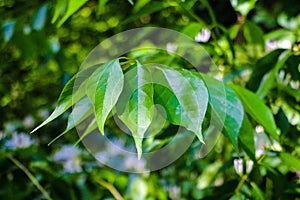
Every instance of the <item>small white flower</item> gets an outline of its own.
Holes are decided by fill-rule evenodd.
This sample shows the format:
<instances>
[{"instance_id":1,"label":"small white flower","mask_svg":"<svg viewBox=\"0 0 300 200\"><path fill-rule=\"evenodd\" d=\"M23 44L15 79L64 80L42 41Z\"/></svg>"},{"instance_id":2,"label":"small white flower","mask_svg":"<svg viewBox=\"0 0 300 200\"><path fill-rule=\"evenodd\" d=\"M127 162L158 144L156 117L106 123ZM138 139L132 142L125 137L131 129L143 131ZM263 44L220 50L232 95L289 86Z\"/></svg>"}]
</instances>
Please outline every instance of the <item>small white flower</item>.
<instances>
[{"instance_id":1,"label":"small white flower","mask_svg":"<svg viewBox=\"0 0 300 200\"><path fill-rule=\"evenodd\" d=\"M264 128L262 126L258 125L258 127L257 125L255 129L256 133L264 133Z\"/></svg>"},{"instance_id":2,"label":"small white flower","mask_svg":"<svg viewBox=\"0 0 300 200\"><path fill-rule=\"evenodd\" d=\"M31 27L29 25L26 25L25 27L24 25L23 32L26 36L27 35L31 33Z\"/></svg>"},{"instance_id":3,"label":"small white flower","mask_svg":"<svg viewBox=\"0 0 300 200\"><path fill-rule=\"evenodd\" d=\"M278 47L284 49L291 49L292 45L292 43L288 40L283 40L278 42Z\"/></svg>"},{"instance_id":4,"label":"small white flower","mask_svg":"<svg viewBox=\"0 0 300 200\"><path fill-rule=\"evenodd\" d=\"M166 48L168 53L170 53L170 54L175 52L177 48L177 45L173 43L167 43Z\"/></svg>"},{"instance_id":5,"label":"small white flower","mask_svg":"<svg viewBox=\"0 0 300 200\"><path fill-rule=\"evenodd\" d=\"M58 38L52 38L50 41L50 47L53 53L57 53L60 49L61 46L60 45Z\"/></svg>"},{"instance_id":6,"label":"small white flower","mask_svg":"<svg viewBox=\"0 0 300 200\"><path fill-rule=\"evenodd\" d=\"M252 168L253 168L253 164L254 164L252 160L249 160L245 161L242 159L234 159L234 167L237 174L239 174L243 173L243 162L246 162L246 171L247 173L251 172Z\"/></svg>"},{"instance_id":7,"label":"small white flower","mask_svg":"<svg viewBox=\"0 0 300 200\"><path fill-rule=\"evenodd\" d=\"M53 157L55 159L53 160L60 161L69 160L74 158L80 155L81 151L78 148L78 147L70 145L66 145L62 147L59 151L55 153Z\"/></svg>"},{"instance_id":8,"label":"small white flower","mask_svg":"<svg viewBox=\"0 0 300 200\"><path fill-rule=\"evenodd\" d=\"M264 149L260 148L256 149L255 155L256 157L260 157L261 155L265 154L265 153Z\"/></svg>"},{"instance_id":9,"label":"small white flower","mask_svg":"<svg viewBox=\"0 0 300 200\"><path fill-rule=\"evenodd\" d=\"M284 39L286 40L275 41L277 40L267 40L266 43L266 51L268 52L279 48L284 49L291 49L292 45L291 41Z\"/></svg>"},{"instance_id":10,"label":"small white flower","mask_svg":"<svg viewBox=\"0 0 300 200\"><path fill-rule=\"evenodd\" d=\"M14 149L21 148L25 148L33 144L34 142L28 135L24 133L19 133L15 132L12 134L12 138L7 141L6 141L5 145L7 148Z\"/></svg>"},{"instance_id":11,"label":"small white flower","mask_svg":"<svg viewBox=\"0 0 300 200\"><path fill-rule=\"evenodd\" d=\"M78 172L82 171L81 164L79 156L80 156L81 152L76 146L68 145L64 145L59 151L54 154L53 159L61 163L62 163L65 172L70 173Z\"/></svg>"},{"instance_id":12,"label":"small white flower","mask_svg":"<svg viewBox=\"0 0 300 200\"><path fill-rule=\"evenodd\" d=\"M124 160L124 164L125 168L129 169L133 169L139 171L145 170L146 166L146 163L144 159L140 159L139 161L136 155L126 155Z\"/></svg>"},{"instance_id":13,"label":"small white flower","mask_svg":"<svg viewBox=\"0 0 300 200\"><path fill-rule=\"evenodd\" d=\"M80 159L78 158L73 158L75 159L65 161L63 164L64 168L64 171L68 173L73 173L80 172L82 171Z\"/></svg>"},{"instance_id":14,"label":"small white flower","mask_svg":"<svg viewBox=\"0 0 300 200\"><path fill-rule=\"evenodd\" d=\"M195 41L198 42L206 42L210 39L211 33L209 29L205 28L203 29L202 30L202 31L198 33L195 37Z\"/></svg>"},{"instance_id":15,"label":"small white flower","mask_svg":"<svg viewBox=\"0 0 300 200\"><path fill-rule=\"evenodd\" d=\"M266 40L266 51L268 52L274 50L278 48L278 43L274 40Z\"/></svg>"},{"instance_id":16,"label":"small white flower","mask_svg":"<svg viewBox=\"0 0 300 200\"><path fill-rule=\"evenodd\" d=\"M176 186L169 186L167 189L169 193L169 197L172 199L179 199L180 197L181 191L180 187Z\"/></svg>"},{"instance_id":17,"label":"small white flower","mask_svg":"<svg viewBox=\"0 0 300 200\"><path fill-rule=\"evenodd\" d=\"M282 147L281 146L277 141L273 140L272 143L271 148L275 151L282 151Z\"/></svg>"},{"instance_id":18,"label":"small white flower","mask_svg":"<svg viewBox=\"0 0 300 200\"><path fill-rule=\"evenodd\" d=\"M278 73L278 78L282 81L283 81L285 77L285 73L284 70L280 70L279 75Z\"/></svg>"},{"instance_id":19,"label":"small white flower","mask_svg":"<svg viewBox=\"0 0 300 200\"><path fill-rule=\"evenodd\" d=\"M38 116L42 118L44 121L49 115L49 111L45 109L42 109L38 111Z\"/></svg>"},{"instance_id":20,"label":"small white flower","mask_svg":"<svg viewBox=\"0 0 300 200\"><path fill-rule=\"evenodd\" d=\"M25 117L23 121L23 123L24 127L29 128L33 127L34 125L35 120L34 119L31 115L29 115Z\"/></svg>"},{"instance_id":21,"label":"small white flower","mask_svg":"<svg viewBox=\"0 0 300 200\"><path fill-rule=\"evenodd\" d=\"M111 142L113 145L120 149L123 149L124 147L124 142L120 139L113 139Z\"/></svg>"},{"instance_id":22,"label":"small white flower","mask_svg":"<svg viewBox=\"0 0 300 200\"><path fill-rule=\"evenodd\" d=\"M3 131L1 129L0 134L0 140L1 140L5 137Z\"/></svg>"},{"instance_id":23,"label":"small white flower","mask_svg":"<svg viewBox=\"0 0 300 200\"><path fill-rule=\"evenodd\" d=\"M97 160L98 160L102 163L107 164L105 163L109 163L109 161L113 158L106 152L97 152L95 156Z\"/></svg>"},{"instance_id":24,"label":"small white flower","mask_svg":"<svg viewBox=\"0 0 300 200\"><path fill-rule=\"evenodd\" d=\"M297 81L290 81L290 84L291 88L296 89L294 90L298 90L300 85L300 83Z\"/></svg>"},{"instance_id":25,"label":"small white flower","mask_svg":"<svg viewBox=\"0 0 300 200\"><path fill-rule=\"evenodd\" d=\"M252 170L253 166L253 164L254 164L252 160L247 160L246 163L246 172L248 173Z\"/></svg>"},{"instance_id":26,"label":"small white flower","mask_svg":"<svg viewBox=\"0 0 300 200\"><path fill-rule=\"evenodd\" d=\"M243 160L241 159L234 159L234 166L236 173L241 174L243 171Z\"/></svg>"}]
</instances>

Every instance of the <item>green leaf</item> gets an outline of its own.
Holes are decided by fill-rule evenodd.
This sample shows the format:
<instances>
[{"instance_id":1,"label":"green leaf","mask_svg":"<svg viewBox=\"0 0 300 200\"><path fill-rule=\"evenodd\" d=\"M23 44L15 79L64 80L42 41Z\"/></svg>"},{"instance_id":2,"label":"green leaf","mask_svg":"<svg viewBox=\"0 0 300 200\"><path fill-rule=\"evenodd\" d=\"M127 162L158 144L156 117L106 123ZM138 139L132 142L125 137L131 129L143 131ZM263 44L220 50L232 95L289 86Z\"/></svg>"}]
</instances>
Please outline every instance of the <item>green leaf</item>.
<instances>
[{"instance_id":1,"label":"green leaf","mask_svg":"<svg viewBox=\"0 0 300 200\"><path fill-rule=\"evenodd\" d=\"M94 118L86 128L84 132L76 142L75 145L76 145L80 142L89 134L96 129L97 129L98 126L97 123L96 119Z\"/></svg>"},{"instance_id":2,"label":"green leaf","mask_svg":"<svg viewBox=\"0 0 300 200\"><path fill-rule=\"evenodd\" d=\"M131 5L135 5L134 4L133 0L128 0L128 1Z\"/></svg>"},{"instance_id":3,"label":"green leaf","mask_svg":"<svg viewBox=\"0 0 300 200\"><path fill-rule=\"evenodd\" d=\"M159 11L171 6L175 6L178 4L174 2L157 2L153 1L155 2L151 2L143 7L144 8L140 10L135 13L130 15L127 19L122 22L122 24L126 24L138 19L144 16L146 16L158 11Z\"/></svg>"},{"instance_id":4,"label":"green leaf","mask_svg":"<svg viewBox=\"0 0 300 200\"><path fill-rule=\"evenodd\" d=\"M146 199L147 194L149 189L148 188L147 182L145 182L145 180L139 177L133 179L130 185L129 191L130 197L134 200Z\"/></svg>"},{"instance_id":5,"label":"green leaf","mask_svg":"<svg viewBox=\"0 0 300 200\"><path fill-rule=\"evenodd\" d=\"M267 133L268 132L275 140L279 141L279 135L277 131L277 129L274 118L271 111L257 95L246 89L242 87L236 85L230 84L230 86L237 94L241 100L247 113L255 120L261 125L263 126Z\"/></svg>"},{"instance_id":6,"label":"green leaf","mask_svg":"<svg viewBox=\"0 0 300 200\"><path fill-rule=\"evenodd\" d=\"M211 107L212 111L212 119L217 121L213 121L213 123L216 123L216 126L223 127L222 133L226 136L233 145L236 151L238 151L238 135L242 122L244 114L244 110L241 102L233 90L229 88L224 86L222 82L203 74L202 76L205 83L207 87L210 99L209 103Z\"/></svg>"},{"instance_id":7,"label":"green leaf","mask_svg":"<svg viewBox=\"0 0 300 200\"><path fill-rule=\"evenodd\" d=\"M235 193L232 197L231 196L229 200L242 200L246 199L245 195L242 195L244 194L237 192L239 193Z\"/></svg>"},{"instance_id":8,"label":"green leaf","mask_svg":"<svg viewBox=\"0 0 300 200\"><path fill-rule=\"evenodd\" d=\"M69 0L68 3L67 9L65 14L62 18L58 23L58 27L62 25L66 20L82 6L89 0Z\"/></svg>"},{"instance_id":9,"label":"green leaf","mask_svg":"<svg viewBox=\"0 0 300 200\"><path fill-rule=\"evenodd\" d=\"M264 75L264 76L256 93L262 100L272 88L272 86L273 88L275 84L273 83L276 83L276 77L279 71L285 64L288 59L291 55L291 52L288 50L280 54L280 56L274 68L268 74Z\"/></svg>"},{"instance_id":10,"label":"green leaf","mask_svg":"<svg viewBox=\"0 0 300 200\"><path fill-rule=\"evenodd\" d=\"M134 13L138 11L139 10L144 9L142 8L150 2L152 1L150 0L139 0L137 1L136 1L134 5L133 10Z\"/></svg>"},{"instance_id":11,"label":"green leaf","mask_svg":"<svg viewBox=\"0 0 300 200\"><path fill-rule=\"evenodd\" d=\"M122 121L130 130L134 139L135 145L137 149L138 156L140 159L142 152L142 143L144 135L150 124L153 118L153 105L154 107L153 98L153 87L150 74L148 70L140 64L138 62L137 65L125 74L124 83L125 81L124 89L117 104L117 112L122 114L118 116Z\"/></svg>"},{"instance_id":12,"label":"green leaf","mask_svg":"<svg viewBox=\"0 0 300 200\"><path fill-rule=\"evenodd\" d=\"M256 5L257 0L251 0L247 1L231 1L232 5L235 10L239 12L245 17L246 17L251 10L255 8L255 3Z\"/></svg>"},{"instance_id":13,"label":"green leaf","mask_svg":"<svg viewBox=\"0 0 300 200\"><path fill-rule=\"evenodd\" d=\"M32 133L44 126L58 117L66 111L74 104L80 100L85 94L85 84L87 79L97 66L93 66L89 68L79 72L68 81L64 87L58 99L58 101L57 105L55 109L49 117L41 124L32 131L30 132Z\"/></svg>"},{"instance_id":14,"label":"green leaf","mask_svg":"<svg viewBox=\"0 0 300 200\"><path fill-rule=\"evenodd\" d=\"M157 134L161 133L164 128L170 124L167 122L166 121L167 118L165 110L162 106L158 105L155 105L153 108L153 119L151 123L148 128L147 133L146 131L147 136L152 138L156 136ZM155 85L153 85L154 93L155 91ZM155 98L154 96L153 99Z\"/></svg>"},{"instance_id":15,"label":"green leaf","mask_svg":"<svg viewBox=\"0 0 300 200\"><path fill-rule=\"evenodd\" d=\"M172 123L176 125L180 125L181 123L180 124L182 117L182 111L183 109L180 104L177 98L173 92L170 89L159 84L155 84L154 87L154 100L155 104L158 104L162 106L165 110L167 119Z\"/></svg>"},{"instance_id":16,"label":"green leaf","mask_svg":"<svg viewBox=\"0 0 300 200\"><path fill-rule=\"evenodd\" d=\"M52 20L51 19L51 23L54 23L59 17L62 13L66 7L67 1L65 0L57 0L55 7L55 8Z\"/></svg>"},{"instance_id":17,"label":"green leaf","mask_svg":"<svg viewBox=\"0 0 300 200\"><path fill-rule=\"evenodd\" d=\"M101 133L104 134L104 125L107 118L110 112L116 103L122 91L123 87L124 79L122 70L118 59L109 62L98 68L92 75L89 79L86 85L86 92L88 96L93 104L95 108L95 114L98 126Z\"/></svg>"},{"instance_id":18,"label":"green leaf","mask_svg":"<svg viewBox=\"0 0 300 200\"><path fill-rule=\"evenodd\" d=\"M276 64L279 57L284 50L282 49L278 49L276 50L271 52L257 61L255 64L249 80L247 83L247 88L248 88L253 91L256 92L259 87L260 83L264 76L266 74L272 69L274 68Z\"/></svg>"},{"instance_id":19,"label":"green leaf","mask_svg":"<svg viewBox=\"0 0 300 200\"><path fill-rule=\"evenodd\" d=\"M70 114L68 118L67 128L64 131L64 132L59 135L51 141L48 145L50 145L59 138L68 132L76 126L82 122L88 117L92 114L93 109L92 109L93 107L88 98L86 97L82 99L75 105L73 110Z\"/></svg>"},{"instance_id":20,"label":"green leaf","mask_svg":"<svg viewBox=\"0 0 300 200\"><path fill-rule=\"evenodd\" d=\"M249 183L251 184L252 188L252 196L254 200L265 200L264 194L263 193L256 183L254 182Z\"/></svg>"},{"instance_id":21,"label":"green leaf","mask_svg":"<svg viewBox=\"0 0 300 200\"><path fill-rule=\"evenodd\" d=\"M98 0L98 14L103 14L105 9L105 6L108 1L109 0Z\"/></svg>"},{"instance_id":22,"label":"green leaf","mask_svg":"<svg viewBox=\"0 0 300 200\"><path fill-rule=\"evenodd\" d=\"M254 162L256 159L255 155L256 151L254 140L254 130L246 114L245 114L239 134L239 141L241 146L250 158L250 160L251 158Z\"/></svg>"},{"instance_id":23,"label":"green leaf","mask_svg":"<svg viewBox=\"0 0 300 200\"><path fill-rule=\"evenodd\" d=\"M234 91L227 87L225 88L226 92L226 116L224 124L223 133L230 141L233 145L235 148L237 152L238 150L238 134L241 126L244 113L244 110L242 104L240 100L236 95Z\"/></svg>"},{"instance_id":24,"label":"green leaf","mask_svg":"<svg viewBox=\"0 0 300 200\"><path fill-rule=\"evenodd\" d=\"M201 30L204 26L205 25L201 23L197 23L193 22L184 27L184 29L180 32L184 34L185 34L194 39L195 37Z\"/></svg>"},{"instance_id":25,"label":"green leaf","mask_svg":"<svg viewBox=\"0 0 300 200\"><path fill-rule=\"evenodd\" d=\"M263 49L265 46L265 44L263 36L264 34L260 27L258 26L254 23L250 21L246 21L244 24L244 34L245 38L249 44L253 44L260 45Z\"/></svg>"},{"instance_id":26,"label":"green leaf","mask_svg":"<svg viewBox=\"0 0 300 200\"><path fill-rule=\"evenodd\" d=\"M299 158L297 158L288 153L282 152L281 154L280 152L280 157L284 164L294 168L295 169L299 171L300 171L300 162Z\"/></svg>"},{"instance_id":27,"label":"green leaf","mask_svg":"<svg viewBox=\"0 0 300 200\"><path fill-rule=\"evenodd\" d=\"M155 67L155 70L152 75L154 83L159 83L164 86L168 88L175 96L177 100L172 96L163 97L169 94L168 90L164 89L163 93L156 99L156 103L160 101L161 105L165 107L166 111L169 116L170 122L177 125L180 125L191 131L195 133L199 140L204 143L202 133L202 124L206 111L208 103L208 92L203 82L200 77L187 70L176 70L163 67ZM169 109L170 106L174 108Z\"/></svg>"}]
</instances>

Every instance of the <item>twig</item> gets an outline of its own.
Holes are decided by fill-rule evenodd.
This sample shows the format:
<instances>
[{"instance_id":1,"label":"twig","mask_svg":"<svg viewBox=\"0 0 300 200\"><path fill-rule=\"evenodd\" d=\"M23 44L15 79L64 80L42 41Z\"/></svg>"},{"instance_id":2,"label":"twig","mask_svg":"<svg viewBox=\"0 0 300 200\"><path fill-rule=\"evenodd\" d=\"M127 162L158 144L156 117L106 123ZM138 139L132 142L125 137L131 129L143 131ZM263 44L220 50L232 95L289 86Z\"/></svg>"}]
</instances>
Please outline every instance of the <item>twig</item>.
<instances>
[{"instance_id":1,"label":"twig","mask_svg":"<svg viewBox=\"0 0 300 200\"><path fill-rule=\"evenodd\" d=\"M247 179L248 178L248 174L244 174L246 175L243 175L235 190L235 193L238 193L244 183Z\"/></svg>"},{"instance_id":2,"label":"twig","mask_svg":"<svg viewBox=\"0 0 300 200\"><path fill-rule=\"evenodd\" d=\"M107 182L100 178L96 179L95 181L98 183L108 190L109 190L109 192L113 195L115 199L120 200L124 200L120 193L117 190L112 184Z\"/></svg>"},{"instance_id":3,"label":"twig","mask_svg":"<svg viewBox=\"0 0 300 200\"><path fill-rule=\"evenodd\" d=\"M25 173L30 180L37 188L43 195L47 200L52 200L52 199L47 192L40 184L38 181L30 171L21 163L10 154L6 154L6 157L10 160L21 170Z\"/></svg>"}]
</instances>

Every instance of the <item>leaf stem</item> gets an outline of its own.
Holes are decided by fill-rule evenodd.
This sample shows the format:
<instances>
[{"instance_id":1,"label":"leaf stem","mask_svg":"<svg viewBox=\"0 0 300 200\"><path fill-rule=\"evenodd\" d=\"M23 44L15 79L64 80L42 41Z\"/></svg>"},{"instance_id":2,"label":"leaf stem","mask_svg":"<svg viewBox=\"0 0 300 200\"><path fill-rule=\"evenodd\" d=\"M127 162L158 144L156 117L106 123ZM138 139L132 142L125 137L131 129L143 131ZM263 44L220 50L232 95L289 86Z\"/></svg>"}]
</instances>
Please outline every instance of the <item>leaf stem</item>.
<instances>
[{"instance_id":1,"label":"leaf stem","mask_svg":"<svg viewBox=\"0 0 300 200\"><path fill-rule=\"evenodd\" d=\"M105 188L113 195L115 199L120 200L124 200L124 199L114 186L110 183L109 183L104 180L100 178L96 179L95 181Z\"/></svg>"},{"instance_id":2,"label":"leaf stem","mask_svg":"<svg viewBox=\"0 0 300 200\"><path fill-rule=\"evenodd\" d=\"M25 173L30 180L37 188L43 195L47 200L52 200L52 199L47 192L40 184L38 181L30 171L20 162L16 159L10 154L6 154L6 157L10 160L21 170Z\"/></svg>"},{"instance_id":3,"label":"leaf stem","mask_svg":"<svg viewBox=\"0 0 300 200\"><path fill-rule=\"evenodd\" d=\"M242 177L235 190L235 193L238 193L244 183L247 179L248 178L248 174L244 174Z\"/></svg>"}]
</instances>

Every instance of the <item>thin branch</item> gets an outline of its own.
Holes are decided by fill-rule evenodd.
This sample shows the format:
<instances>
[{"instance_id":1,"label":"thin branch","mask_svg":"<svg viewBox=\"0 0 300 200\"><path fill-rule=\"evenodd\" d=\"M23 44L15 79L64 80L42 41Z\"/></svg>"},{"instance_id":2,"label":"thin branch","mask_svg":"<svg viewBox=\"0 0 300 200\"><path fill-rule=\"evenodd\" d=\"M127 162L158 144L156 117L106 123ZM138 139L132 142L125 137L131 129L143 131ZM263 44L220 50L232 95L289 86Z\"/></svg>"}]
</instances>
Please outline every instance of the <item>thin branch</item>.
<instances>
[{"instance_id":1,"label":"thin branch","mask_svg":"<svg viewBox=\"0 0 300 200\"><path fill-rule=\"evenodd\" d=\"M95 181L108 190L109 190L109 192L113 195L115 199L120 200L124 200L124 199L114 186L110 183L107 182L102 179L99 178L95 180Z\"/></svg>"},{"instance_id":2,"label":"thin branch","mask_svg":"<svg viewBox=\"0 0 300 200\"><path fill-rule=\"evenodd\" d=\"M248 179L248 174L244 174L246 175L243 175L235 190L235 193L238 193L240 190L245 181Z\"/></svg>"},{"instance_id":3,"label":"thin branch","mask_svg":"<svg viewBox=\"0 0 300 200\"><path fill-rule=\"evenodd\" d=\"M47 200L52 200L52 199L47 192L40 184L38 181L30 171L21 163L10 154L6 154L6 157L10 160L21 170L25 173L30 180L37 188L43 195Z\"/></svg>"}]
</instances>

